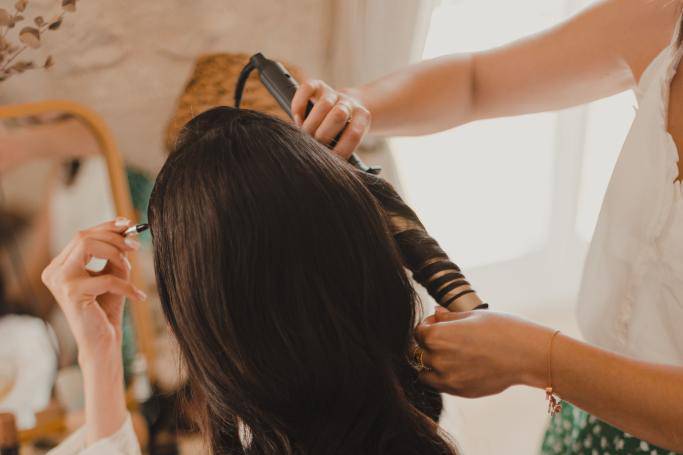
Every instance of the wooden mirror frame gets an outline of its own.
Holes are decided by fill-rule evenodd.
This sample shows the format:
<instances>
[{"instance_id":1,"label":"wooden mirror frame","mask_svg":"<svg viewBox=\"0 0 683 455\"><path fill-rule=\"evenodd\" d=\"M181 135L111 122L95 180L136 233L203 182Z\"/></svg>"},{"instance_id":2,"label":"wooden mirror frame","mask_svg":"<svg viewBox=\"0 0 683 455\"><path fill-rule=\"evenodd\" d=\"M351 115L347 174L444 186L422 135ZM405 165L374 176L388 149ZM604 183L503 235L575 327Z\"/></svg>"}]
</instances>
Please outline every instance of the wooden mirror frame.
<instances>
[{"instance_id":1,"label":"wooden mirror frame","mask_svg":"<svg viewBox=\"0 0 683 455\"><path fill-rule=\"evenodd\" d=\"M118 216L122 216L136 222L137 216L132 201L124 169L123 161L110 130L102 118L97 114L83 105L74 102L63 100L50 100L39 102L0 106L0 119L13 119L22 118L50 113L62 113L70 115L79 120L93 134L106 161L109 179L114 206ZM150 309L148 305L138 303L130 306L135 333L136 347L147 360L149 379L155 381L155 338L152 318ZM54 432L56 425L47 423L44 433L40 428L29 429L21 432L22 441L30 440L43 434ZM142 279L137 263L137 258L135 254L130 254L130 261L132 265L131 280L138 288L145 289L145 285Z\"/></svg>"}]
</instances>

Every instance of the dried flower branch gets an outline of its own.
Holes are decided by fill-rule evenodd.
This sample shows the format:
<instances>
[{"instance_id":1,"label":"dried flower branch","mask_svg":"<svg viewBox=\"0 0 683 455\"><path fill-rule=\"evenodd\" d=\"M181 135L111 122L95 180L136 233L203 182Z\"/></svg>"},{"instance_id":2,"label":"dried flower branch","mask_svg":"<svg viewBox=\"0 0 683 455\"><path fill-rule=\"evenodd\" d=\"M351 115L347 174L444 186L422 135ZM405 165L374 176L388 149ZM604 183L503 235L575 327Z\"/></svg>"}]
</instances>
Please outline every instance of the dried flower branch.
<instances>
[{"instance_id":1,"label":"dried flower branch","mask_svg":"<svg viewBox=\"0 0 683 455\"><path fill-rule=\"evenodd\" d=\"M16 61L17 57L29 49L34 50L40 48L45 32L58 30L62 24L66 14L75 12L77 0L61 0L61 13L48 22L41 16L35 16L32 20L33 25L28 25L21 28L14 38L8 37L8 32L25 19L23 14L29 5L29 0L17 0L14 4L14 11L10 12L6 9L0 7L0 82L6 80L12 76L23 73L28 70L39 68L50 69L54 64L54 60L51 55L45 59L44 63L39 65L32 61Z\"/></svg>"}]
</instances>

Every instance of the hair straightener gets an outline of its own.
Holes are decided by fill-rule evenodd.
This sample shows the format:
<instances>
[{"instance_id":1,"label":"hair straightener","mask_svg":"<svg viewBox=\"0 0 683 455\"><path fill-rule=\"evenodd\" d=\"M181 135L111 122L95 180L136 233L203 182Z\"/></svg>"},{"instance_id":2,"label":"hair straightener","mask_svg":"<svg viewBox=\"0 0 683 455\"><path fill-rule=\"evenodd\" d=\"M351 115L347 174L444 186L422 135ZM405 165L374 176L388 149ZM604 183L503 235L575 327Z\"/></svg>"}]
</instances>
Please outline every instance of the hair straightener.
<instances>
[{"instance_id":1,"label":"hair straightener","mask_svg":"<svg viewBox=\"0 0 683 455\"><path fill-rule=\"evenodd\" d=\"M253 69L257 70L260 80L269 92L276 100L282 109L292 118L291 105L292 100L299 86L298 82L286 69L281 63L268 59L261 53L257 53L251 57L249 61L242 71L238 79L235 90L235 107L239 109L241 102L242 94L247 80ZM361 161L356 154L352 154L348 161L354 166L361 170L375 175L380 173L381 167L368 166ZM330 143L325 145L330 148L334 147L338 141L343 131ZM314 105L310 100L305 111L307 117Z\"/></svg>"}]
</instances>

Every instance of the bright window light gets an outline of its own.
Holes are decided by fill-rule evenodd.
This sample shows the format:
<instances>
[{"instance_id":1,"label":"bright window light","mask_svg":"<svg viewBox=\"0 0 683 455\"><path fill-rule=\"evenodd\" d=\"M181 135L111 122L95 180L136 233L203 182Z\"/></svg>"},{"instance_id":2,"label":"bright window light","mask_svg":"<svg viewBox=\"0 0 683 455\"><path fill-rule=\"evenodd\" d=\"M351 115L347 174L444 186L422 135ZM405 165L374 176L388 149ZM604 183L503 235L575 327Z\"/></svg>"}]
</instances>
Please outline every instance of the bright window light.
<instances>
[{"instance_id":1,"label":"bright window light","mask_svg":"<svg viewBox=\"0 0 683 455\"><path fill-rule=\"evenodd\" d=\"M442 133L420 138L397 138L392 144L404 192L435 236L460 262L462 266L470 268L502 261L523 255L541 247L547 239L551 196L557 115L552 113L480 122ZM544 0L525 0L512 2L471 0L445 1L434 11L424 53L425 59L456 52L479 50L502 44L549 26L564 17L564 2Z\"/></svg>"}]
</instances>

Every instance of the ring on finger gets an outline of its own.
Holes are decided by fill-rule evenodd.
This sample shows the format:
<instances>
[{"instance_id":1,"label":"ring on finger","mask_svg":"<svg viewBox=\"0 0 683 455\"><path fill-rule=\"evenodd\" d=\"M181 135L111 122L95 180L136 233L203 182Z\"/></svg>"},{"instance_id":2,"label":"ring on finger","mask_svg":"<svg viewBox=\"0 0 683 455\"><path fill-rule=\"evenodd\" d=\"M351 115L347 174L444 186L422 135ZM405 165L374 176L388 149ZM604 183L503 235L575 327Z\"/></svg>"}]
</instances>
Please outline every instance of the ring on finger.
<instances>
[{"instance_id":1,"label":"ring on finger","mask_svg":"<svg viewBox=\"0 0 683 455\"><path fill-rule=\"evenodd\" d=\"M336 104L340 107L346 112L347 116L347 123L351 121L353 108L352 107L348 102L344 101L340 101Z\"/></svg>"},{"instance_id":2,"label":"ring on finger","mask_svg":"<svg viewBox=\"0 0 683 455\"><path fill-rule=\"evenodd\" d=\"M415 346L413 354L413 357L414 365L419 372L420 372L427 369L424 363L424 350L418 346Z\"/></svg>"}]
</instances>

